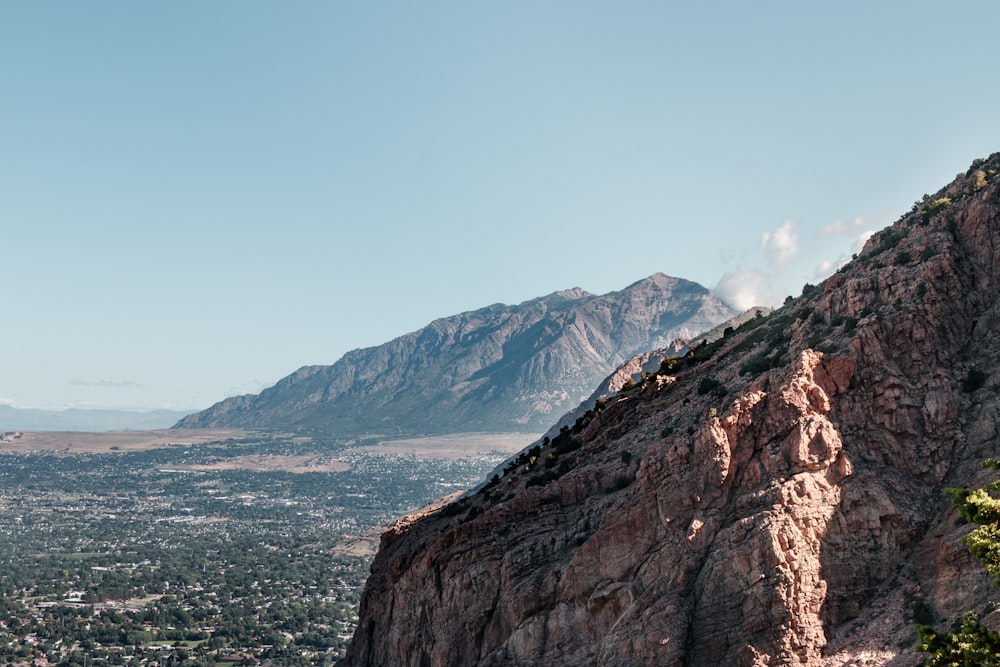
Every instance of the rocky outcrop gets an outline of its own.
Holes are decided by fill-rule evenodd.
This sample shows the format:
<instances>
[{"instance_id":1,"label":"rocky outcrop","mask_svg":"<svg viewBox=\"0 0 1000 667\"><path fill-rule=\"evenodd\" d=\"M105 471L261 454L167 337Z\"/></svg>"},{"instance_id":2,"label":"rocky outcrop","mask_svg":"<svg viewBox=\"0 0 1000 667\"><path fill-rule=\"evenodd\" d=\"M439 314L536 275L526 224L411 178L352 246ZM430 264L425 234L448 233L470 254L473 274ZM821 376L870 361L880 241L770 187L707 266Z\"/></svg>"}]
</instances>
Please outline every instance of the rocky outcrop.
<instances>
[{"instance_id":1,"label":"rocky outcrop","mask_svg":"<svg viewBox=\"0 0 1000 667\"><path fill-rule=\"evenodd\" d=\"M541 432L560 414L584 399L604 376L634 353L708 330L734 313L698 284L657 273L620 291L598 296L574 288L512 306L498 305L438 320L426 327L377 347L351 351L331 366L305 366L258 395L229 398L176 424L183 428L219 427L318 428L341 435L499 431Z\"/></svg>"},{"instance_id":2,"label":"rocky outcrop","mask_svg":"<svg viewBox=\"0 0 1000 667\"><path fill-rule=\"evenodd\" d=\"M769 317L756 319L620 393L521 455L476 492L427 515L398 524L384 536L362 599L359 625L343 665L773 665L916 664L914 618L945 623L967 608L987 613L1000 596L958 539L965 531L941 489L988 479L977 463L1000 449L1000 297L1000 157L997 153L872 239L854 262Z\"/></svg>"},{"instance_id":3,"label":"rocky outcrop","mask_svg":"<svg viewBox=\"0 0 1000 667\"><path fill-rule=\"evenodd\" d=\"M589 410L593 409L599 400L603 400L622 389L627 383L640 381L645 375L659 371L662 360L667 357L681 357L698 345L706 343L713 343L723 337L729 329L733 329L756 317L762 317L771 312L771 307L755 306L729 319L715 327L692 338L679 338L674 340L667 346L641 352L630 357L601 382L587 399L561 417L544 435L554 438L563 426L570 426Z\"/></svg>"}]
</instances>

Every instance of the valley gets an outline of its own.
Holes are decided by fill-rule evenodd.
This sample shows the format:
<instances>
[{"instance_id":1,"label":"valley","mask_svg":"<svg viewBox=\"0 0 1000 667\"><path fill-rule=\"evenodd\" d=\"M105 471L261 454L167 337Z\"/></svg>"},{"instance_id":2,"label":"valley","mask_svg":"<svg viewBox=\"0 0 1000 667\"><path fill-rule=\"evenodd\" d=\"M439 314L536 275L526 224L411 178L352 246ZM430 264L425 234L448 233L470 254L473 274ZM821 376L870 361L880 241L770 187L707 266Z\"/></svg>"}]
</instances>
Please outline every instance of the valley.
<instances>
[{"instance_id":1,"label":"valley","mask_svg":"<svg viewBox=\"0 0 1000 667\"><path fill-rule=\"evenodd\" d=\"M100 661L132 665L167 662L206 665L264 660L274 665L329 664L341 657L355 626L358 599L382 530L397 518L439 497L475 485L500 462L534 438L524 434L477 434L401 440L339 440L319 435L302 436L240 430L108 433L6 433L0 450L0 664L90 665Z\"/></svg>"}]
</instances>

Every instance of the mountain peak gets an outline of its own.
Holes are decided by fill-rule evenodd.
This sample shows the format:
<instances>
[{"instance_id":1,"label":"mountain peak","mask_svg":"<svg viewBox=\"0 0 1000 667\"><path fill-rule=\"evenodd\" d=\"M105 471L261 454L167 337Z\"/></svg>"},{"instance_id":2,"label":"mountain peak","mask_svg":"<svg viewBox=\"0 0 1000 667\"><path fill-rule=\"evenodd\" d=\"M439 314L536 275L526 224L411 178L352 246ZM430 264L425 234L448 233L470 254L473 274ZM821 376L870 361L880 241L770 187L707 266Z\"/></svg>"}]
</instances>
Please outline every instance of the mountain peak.
<instances>
[{"instance_id":1,"label":"mountain peak","mask_svg":"<svg viewBox=\"0 0 1000 667\"><path fill-rule=\"evenodd\" d=\"M178 423L181 428L234 426L258 428L319 429L347 436L368 433L411 434L474 431L543 431L556 416L579 404L612 369L638 351L661 346L673 339L707 330L734 314L699 285L658 274L623 291L597 296L578 288L563 290L510 307L502 304L439 319L420 330L375 347L350 352L331 366L305 367L255 396L229 398Z\"/></svg>"}]
</instances>

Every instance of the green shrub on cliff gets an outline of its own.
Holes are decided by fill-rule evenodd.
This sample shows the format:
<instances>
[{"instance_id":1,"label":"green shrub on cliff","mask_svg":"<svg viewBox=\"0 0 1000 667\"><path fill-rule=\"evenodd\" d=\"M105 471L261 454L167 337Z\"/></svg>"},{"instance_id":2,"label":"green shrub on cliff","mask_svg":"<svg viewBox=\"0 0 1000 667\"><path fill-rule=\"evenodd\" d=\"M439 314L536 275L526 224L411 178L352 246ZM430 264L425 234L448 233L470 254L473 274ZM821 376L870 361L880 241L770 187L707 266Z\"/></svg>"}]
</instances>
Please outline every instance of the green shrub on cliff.
<instances>
[{"instance_id":1,"label":"green shrub on cliff","mask_svg":"<svg viewBox=\"0 0 1000 667\"><path fill-rule=\"evenodd\" d=\"M924 664L929 667L957 666L961 667L977 665L990 666L1000 666L1000 634L989 629L980 623L978 615L969 611L956 623L951 632L938 632L930 625L917 625L918 650L931 654ZM980 489L946 489L964 519L979 526L963 539L971 551L996 579L995 584L1000 584L1000 500L990 494L1000 492L1000 480L991 483ZM1000 459L988 459L982 465L1000 471Z\"/></svg>"}]
</instances>

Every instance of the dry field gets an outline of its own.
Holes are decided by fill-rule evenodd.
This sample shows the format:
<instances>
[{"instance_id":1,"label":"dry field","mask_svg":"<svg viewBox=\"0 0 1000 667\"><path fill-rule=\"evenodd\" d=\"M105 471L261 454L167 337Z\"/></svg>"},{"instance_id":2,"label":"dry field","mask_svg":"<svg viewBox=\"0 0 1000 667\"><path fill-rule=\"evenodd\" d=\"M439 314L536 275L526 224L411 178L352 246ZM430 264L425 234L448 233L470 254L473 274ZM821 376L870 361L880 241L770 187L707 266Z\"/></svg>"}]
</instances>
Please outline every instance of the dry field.
<instances>
[{"instance_id":1,"label":"dry field","mask_svg":"<svg viewBox=\"0 0 1000 667\"><path fill-rule=\"evenodd\" d=\"M470 434L457 434L381 441L375 445L362 446L346 450L344 454L356 452L410 455L420 459L446 459L480 455L498 451L512 453L519 451L539 438L539 435L516 433L501 433L493 434L474 433Z\"/></svg>"},{"instance_id":2,"label":"dry field","mask_svg":"<svg viewBox=\"0 0 1000 667\"><path fill-rule=\"evenodd\" d=\"M147 431L98 432L25 432L17 439L8 434L0 441L0 453L38 451L54 451L70 454L93 453L108 453L112 451L138 451L175 446L186 446L246 436L247 431L236 429L187 429L183 430L164 429Z\"/></svg>"},{"instance_id":3,"label":"dry field","mask_svg":"<svg viewBox=\"0 0 1000 667\"><path fill-rule=\"evenodd\" d=\"M237 469L259 472L282 471L297 473L312 472L343 472L351 467L342 460L356 454L378 454L414 457L418 459L449 459L483 455L493 452L516 453L538 438L534 435L515 433L486 434L476 433L384 440L373 445L357 446L336 453L334 458L329 454L297 455L251 455L234 457L209 465L194 465L190 470ZM238 429L193 429L181 430L166 429L162 430L93 433L89 432L26 432L15 438L8 432L0 442L0 454L49 451L68 456L86 454L139 451L168 447L182 447L234 438L247 437L251 432ZM309 438L293 437L293 441L301 443Z\"/></svg>"}]
</instances>

